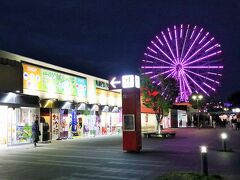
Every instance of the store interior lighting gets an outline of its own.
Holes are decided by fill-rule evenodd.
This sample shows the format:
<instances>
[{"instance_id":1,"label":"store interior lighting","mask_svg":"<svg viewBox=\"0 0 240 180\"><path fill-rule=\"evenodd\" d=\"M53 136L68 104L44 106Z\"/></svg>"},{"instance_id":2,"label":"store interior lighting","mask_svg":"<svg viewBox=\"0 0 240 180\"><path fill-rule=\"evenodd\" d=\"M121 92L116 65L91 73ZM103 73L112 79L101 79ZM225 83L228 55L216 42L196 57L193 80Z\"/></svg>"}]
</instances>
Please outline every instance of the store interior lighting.
<instances>
[{"instance_id":1,"label":"store interior lighting","mask_svg":"<svg viewBox=\"0 0 240 180\"><path fill-rule=\"evenodd\" d=\"M105 112L109 112L109 106L104 106L103 110L101 111Z\"/></svg>"},{"instance_id":2,"label":"store interior lighting","mask_svg":"<svg viewBox=\"0 0 240 180\"><path fill-rule=\"evenodd\" d=\"M16 97L16 94L11 92L9 92L3 100L4 103L8 103L9 102Z\"/></svg>"},{"instance_id":3,"label":"store interior lighting","mask_svg":"<svg viewBox=\"0 0 240 180\"><path fill-rule=\"evenodd\" d=\"M98 104L97 106L96 104L92 106L91 111L98 111L99 109Z\"/></svg>"},{"instance_id":4,"label":"store interior lighting","mask_svg":"<svg viewBox=\"0 0 240 180\"><path fill-rule=\"evenodd\" d=\"M78 106L78 110L85 110L86 108L86 104L85 103L81 103L79 107Z\"/></svg>"},{"instance_id":5,"label":"store interior lighting","mask_svg":"<svg viewBox=\"0 0 240 180\"><path fill-rule=\"evenodd\" d=\"M65 103L62 107L61 109L71 109L69 107L71 103L69 102L65 102Z\"/></svg>"},{"instance_id":6,"label":"store interior lighting","mask_svg":"<svg viewBox=\"0 0 240 180\"><path fill-rule=\"evenodd\" d=\"M114 113L120 112L119 111L118 107L114 107L112 111Z\"/></svg>"},{"instance_id":7,"label":"store interior lighting","mask_svg":"<svg viewBox=\"0 0 240 180\"><path fill-rule=\"evenodd\" d=\"M47 102L44 106L44 108L48 107L50 104L52 106L53 101L51 100L47 100Z\"/></svg>"}]
</instances>

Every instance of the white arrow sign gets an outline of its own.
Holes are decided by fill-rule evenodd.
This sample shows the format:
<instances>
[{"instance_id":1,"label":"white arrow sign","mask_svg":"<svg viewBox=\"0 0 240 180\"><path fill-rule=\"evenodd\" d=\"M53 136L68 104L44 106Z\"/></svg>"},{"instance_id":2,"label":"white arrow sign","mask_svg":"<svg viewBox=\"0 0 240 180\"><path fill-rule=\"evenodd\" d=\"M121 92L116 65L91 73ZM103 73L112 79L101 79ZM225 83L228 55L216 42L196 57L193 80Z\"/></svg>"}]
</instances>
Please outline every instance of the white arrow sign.
<instances>
[{"instance_id":1,"label":"white arrow sign","mask_svg":"<svg viewBox=\"0 0 240 180\"><path fill-rule=\"evenodd\" d=\"M116 88L116 84L120 84L122 82L120 81L116 81L115 82L116 78L115 76L111 81L110 83L113 88Z\"/></svg>"}]
</instances>

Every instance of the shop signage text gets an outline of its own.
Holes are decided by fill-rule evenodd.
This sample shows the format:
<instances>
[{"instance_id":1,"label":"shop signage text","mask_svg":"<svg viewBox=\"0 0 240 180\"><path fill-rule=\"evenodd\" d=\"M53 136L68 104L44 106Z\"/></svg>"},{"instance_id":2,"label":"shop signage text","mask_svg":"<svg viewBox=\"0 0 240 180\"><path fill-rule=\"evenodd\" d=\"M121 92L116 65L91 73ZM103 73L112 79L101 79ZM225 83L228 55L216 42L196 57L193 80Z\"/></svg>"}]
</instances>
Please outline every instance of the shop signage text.
<instances>
[{"instance_id":1,"label":"shop signage text","mask_svg":"<svg viewBox=\"0 0 240 180\"><path fill-rule=\"evenodd\" d=\"M109 90L109 83L103 81L97 80L95 80L96 89L97 88L102 89Z\"/></svg>"}]
</instances>

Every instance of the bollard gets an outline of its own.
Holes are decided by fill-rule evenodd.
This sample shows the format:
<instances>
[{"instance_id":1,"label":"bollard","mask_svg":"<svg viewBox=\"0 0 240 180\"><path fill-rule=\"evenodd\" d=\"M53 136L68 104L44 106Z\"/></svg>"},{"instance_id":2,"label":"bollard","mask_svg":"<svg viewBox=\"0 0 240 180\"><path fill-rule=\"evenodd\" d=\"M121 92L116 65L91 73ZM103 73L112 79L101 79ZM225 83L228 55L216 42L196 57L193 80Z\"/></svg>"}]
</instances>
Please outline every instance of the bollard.
<instances>
[{"instance_id":1,"label":"bollard","mask_svg":"<svg viewBox=\"0 0 240 180\"><path fill-rule=\"evenodd\" d=\"M226 133L222 133L221 135L222 143L222 147L223 151L227 151L226 143L227 135Z\"/></svg>"},{"instance_id":2,"label":"bollard","mask_svg":"<svg viewBox=\"0 0 240 180\"><path fill-rule=\"evenodd\" d=\"M202 175L208 176L208 168L207 153L207 148L208 147L204 146L199 147L201 148L201 171Z\"/></svg>"}]
</instances>

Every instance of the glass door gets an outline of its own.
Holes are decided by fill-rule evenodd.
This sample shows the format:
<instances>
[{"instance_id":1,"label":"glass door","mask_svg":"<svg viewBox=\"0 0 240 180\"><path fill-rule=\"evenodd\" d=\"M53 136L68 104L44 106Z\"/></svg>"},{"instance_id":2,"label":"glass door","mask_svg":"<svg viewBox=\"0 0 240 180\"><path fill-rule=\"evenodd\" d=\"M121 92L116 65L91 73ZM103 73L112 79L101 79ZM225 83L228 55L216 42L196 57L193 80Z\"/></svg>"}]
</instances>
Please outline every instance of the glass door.
<instances>
[{"instance_id":1,"label":"glass door","mask_svg":"<svg viewBox=\"0 0 240 180\"><path fill-rule=\"evenodd\" d=\"M16 114L18 114L19 110L20 109L12 108L8 108L7 111L7 135L8 139L7 144L9 145L16 144L17 142L16 136L17 132L17 125L16 127L17 119Z\"/></svg>"},{"instance_id":2,"label":"glass door","mask_svg":"<svg viewBox=\"0 0 240 180\"><path fill-rule=\"evenodd\" d=\"M7 106L0 106L0 118L1 116L0 121L0 147L6 145L7 143Z\"/></svg>"}]
</instances>

